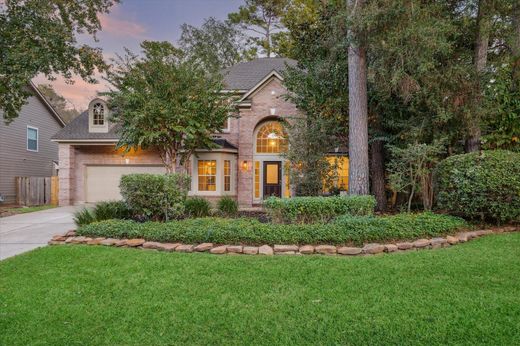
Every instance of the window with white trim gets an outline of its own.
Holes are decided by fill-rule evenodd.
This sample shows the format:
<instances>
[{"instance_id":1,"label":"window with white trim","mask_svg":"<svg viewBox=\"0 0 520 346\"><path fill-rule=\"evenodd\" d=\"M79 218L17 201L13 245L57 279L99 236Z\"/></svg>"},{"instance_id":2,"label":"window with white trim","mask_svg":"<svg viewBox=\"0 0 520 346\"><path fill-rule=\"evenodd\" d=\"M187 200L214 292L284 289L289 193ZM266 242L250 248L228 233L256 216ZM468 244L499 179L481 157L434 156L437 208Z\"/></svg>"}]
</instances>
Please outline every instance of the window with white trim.
<instances>
[{"instance_id":1,"label":"window with white trim","mask_svg":"<svg viewBox=\"0 0 520 346\"><path fill-rule=\"evenodd\" d=\"M104 105L100 103L96 103L93 107L93 125L97 125L101 126L104 125L105 115Z\"/></svg>"},{"instance_id":2,"label":"window with white trim","mask_svg":"<svg viewBox=\"0 0 520 346\"><path fill-rule=\"evenodd\" d=\"M231 189L231 161L229 160L224 160L224 191L230 191Z\"/></svg>"},{"instance_id":3,"label":"window with white trim","mask_svg":"<svg viewBox=\"0 0 520 346\"><path fill-rule=\"evenodd\" d=\"M227 118L226 118L223 124L222 131L223 132L230 132L230 120L231 118L229 117Z\"/></svg>"},{"instance_id":4,"label":"window with white trim","mask_svg":"<svg viewBox=\"0 0 520 346\"><path fill-rule=\"evenodd\" d=\"M29 151L33 151L37 152L38 150L38 128L28 126L27 129L27 150Z\"/></svg>"},{"instance_id":5,"label":"window with white trim","mask_svg":"<svg viewBox=\"0 0 520 346\"><path fill-rule=\"evenodd\" d=\"M198 160L198 191L216 191L216 173L217 167L216 160Z\"/></svg>"}]
</instances>

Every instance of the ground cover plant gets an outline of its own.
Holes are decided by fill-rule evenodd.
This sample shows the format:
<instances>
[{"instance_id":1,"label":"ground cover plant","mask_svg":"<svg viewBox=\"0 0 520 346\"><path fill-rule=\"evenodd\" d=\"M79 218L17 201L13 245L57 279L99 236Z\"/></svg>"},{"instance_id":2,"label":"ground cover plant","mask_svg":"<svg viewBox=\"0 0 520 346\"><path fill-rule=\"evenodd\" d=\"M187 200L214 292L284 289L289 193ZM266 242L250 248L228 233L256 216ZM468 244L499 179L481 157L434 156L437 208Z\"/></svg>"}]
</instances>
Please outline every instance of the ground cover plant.
<instances>
[{"instance_id":1,"label":"ground cover plant","mask_svg":"<svg viewBox=\"0 0 520 346\"><path fill-rule=\"evenodd\" d=\"M127 220L110 220L94 223L81 227L77 231L78 235L95 237L130 238L143 238L150 241L196 243L210 242L224 244L249 244L254 245L271 244L355 244L360 245L367 242L380 242L440 236L469 226L464 220L456 217L425 212L420 214L403 214L382 217L364 216L355 217L351 216L344 216L331 223L309 224L282 224L262 223L255 219L247 218L232 219L220 218L202 218L173 221L164 223L154 222L139 223Z\"/></svg>"},{"instance_id":2,"label":"ground cover plant","mask_svg":"<svg viewBox=\"0 0 520 346\"><path fill-rule=\"evenodd\" d=\"M61 345L65 344L88 345L256 344L274 345L287 344L417 345L476 344L511 345L520 343L520 280L519 233L484 237L465 244L445 249L353 258L321 256L296 257L284 256L214 256L206 254L184 254L76 245L47 247L0 262L0 331L0 344L13 346L34 344Z\"/></svg>"}]
</instances>

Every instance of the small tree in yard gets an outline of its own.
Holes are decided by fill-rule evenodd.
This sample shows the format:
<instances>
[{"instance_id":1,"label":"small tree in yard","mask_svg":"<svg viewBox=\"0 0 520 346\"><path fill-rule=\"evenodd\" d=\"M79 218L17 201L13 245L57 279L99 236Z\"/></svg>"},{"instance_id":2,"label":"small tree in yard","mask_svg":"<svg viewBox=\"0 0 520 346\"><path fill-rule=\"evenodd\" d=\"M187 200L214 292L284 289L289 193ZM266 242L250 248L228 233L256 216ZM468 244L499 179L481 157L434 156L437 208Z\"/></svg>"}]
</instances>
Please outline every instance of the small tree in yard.
<instances>
[{"instance_id":1,"label":"small tree in yard","mask_svg":"<svg viewBox=\"0 0 520 346\"><path fill-rule=\"evenodd\" d=\"M412 201L416 192L421 192L423 205L426 210L431 210L433 202L432 172L435 165L439 160L441 154L445 152L445 146L441 141L437 141L432 144L410 144L403 148L395 146L389 146L390 151L393 159L388 164L390 186L397 192L409 191L407 210L410 211Z\"/></svg>"},{"instance_id":2,"label":"small tree in yard","mask_svg":"<svg viewBox=\"0 0 520 346\"><path fill-rule=\"evenodd\" d=\"M212 134L221 130L223 124L233 109L228 97L220 93L222 89L222 78L217 75L209 75L200 67L185 59L182 51L167 42L144 41L141 45L144 57L139 57L129 51L124 58L119 58L113 71L108 74L107 79L114 89L106 93L113 113L113 120L121 125L119 147L126 150L137 149L154 149L158 151L168 173L175 172L177 166L184 163L193 153L195 149L209 149L214 145L211 138Z\"/></svg>"}]
</instances>

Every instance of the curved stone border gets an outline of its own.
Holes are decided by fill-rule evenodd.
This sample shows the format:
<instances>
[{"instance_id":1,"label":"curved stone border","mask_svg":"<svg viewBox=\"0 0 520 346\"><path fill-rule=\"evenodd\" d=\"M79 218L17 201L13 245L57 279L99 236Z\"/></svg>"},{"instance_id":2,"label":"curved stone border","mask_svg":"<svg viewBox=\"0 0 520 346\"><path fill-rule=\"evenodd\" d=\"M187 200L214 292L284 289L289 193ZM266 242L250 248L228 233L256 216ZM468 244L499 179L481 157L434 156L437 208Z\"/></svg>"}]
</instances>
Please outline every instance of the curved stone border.
<instances>
[{"instance_id":1,"label":"curved stone border","mask_svg":"<svg viewBox=\"0 0 520 346\"><path fill-rule=\"evenodd\" d=\"M324 245L276 245L272 247L268 245L259 246L221 245L211 243L191 244L153 242L140 239L93 238L81 236L76 236L76 231L69 231L64 235L56 235L48 243L49 245L70 244L77 244L98 245L120 247L129 247L143 249L148 249L171 252L183 252L187 253L198 252L208 252L212 254L224 254L235 255L239 254L252 255L309 255L313 254L354 256L361 255L370 255L414 250L442 248L466 242L473 239L490 234L497 233L520 231L520 227L509 226L499 228L465 232L461 232L453 236L439 237L428 239L419 239L412 242L400 242L384 244L372 243L359 247Z\"/></svg>"}]
</instances>

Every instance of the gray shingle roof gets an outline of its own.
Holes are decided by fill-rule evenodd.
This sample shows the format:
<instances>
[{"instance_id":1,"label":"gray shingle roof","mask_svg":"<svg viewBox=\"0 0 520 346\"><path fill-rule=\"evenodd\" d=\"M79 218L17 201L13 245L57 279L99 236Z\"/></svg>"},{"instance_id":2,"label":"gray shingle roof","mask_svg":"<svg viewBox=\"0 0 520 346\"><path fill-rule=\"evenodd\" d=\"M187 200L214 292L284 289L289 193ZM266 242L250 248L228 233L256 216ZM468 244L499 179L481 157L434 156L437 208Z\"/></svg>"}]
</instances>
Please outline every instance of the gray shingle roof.
<instances>
[{"instance_id":1,"label":"gray shingle roof","mask_svg":"<svg viewBox=\"0 0 520 346\"><path fill-rule=\"evenodd\" d=\"M254 60L237 64L228 68L223 71L225 87L229 90L249 90L255 86L265 77L274 70L281 74L287 65L292 66L296 66L296 61L291 59L283 58L259 58ZM98 139L102 140L119 138L118 132L120 125L109 124L109 131L106 133L90 133L88 123L88 112L86 111L74 119L56 134L52 139L59 140L89 140Z\"/></svg>"},{"instance_id":2,"label":"gray shingle roof","mask_svg":"<svg viewBox=\"0 0 520 346\"><path fill-rule=\"evenodd\" d=\"M296 61L288 58L259 58L254 60L237 64L223 70L224 81L225 87L229 90L248 90L252 88L262 80L263 78L274 70L281 74L286 67L286 65L292 66L296 66Z\"/></svg>"},{"instance_id":3,"label":"gray shingle roof","mask_svg":"<svg viewBox=\"0 0 520 346\"><path fill-rule=\"evenodd\" d=\"M74 119L56 134L51 139L64 140L74 140L97 139L117 139L120 137L117 133L119 126L114 124L109 123L109 131L106 133L93 133L89 132L88 117L88 111L85 111L78 116Z\"/></svg>"},{"instance_id":4,"label":"gray shingle roof","mask_svg":"<svg viewBox=\"0 0 520 346\"><path fill-rule=\"evenodd\" d=\"M90 133L88 130L88 112L85 111L73 120L64 128L59 131L53 138L57 140L85 140L108 139L119 139L118 129L121 127L119 125L109 124L109 129L108 133ZM213 141L219 149L228 149L237 150L237 147L230 143L226 140L221 138L215 138Z\"/></svg>"}]
</instances>

